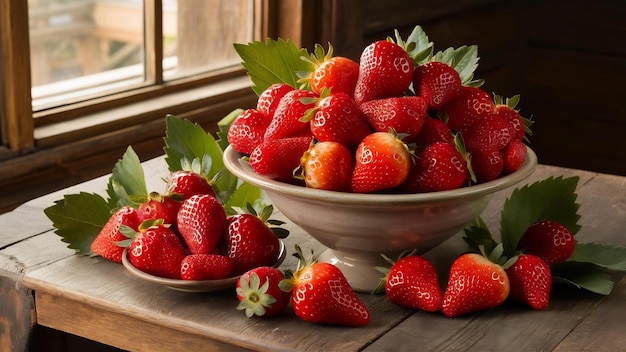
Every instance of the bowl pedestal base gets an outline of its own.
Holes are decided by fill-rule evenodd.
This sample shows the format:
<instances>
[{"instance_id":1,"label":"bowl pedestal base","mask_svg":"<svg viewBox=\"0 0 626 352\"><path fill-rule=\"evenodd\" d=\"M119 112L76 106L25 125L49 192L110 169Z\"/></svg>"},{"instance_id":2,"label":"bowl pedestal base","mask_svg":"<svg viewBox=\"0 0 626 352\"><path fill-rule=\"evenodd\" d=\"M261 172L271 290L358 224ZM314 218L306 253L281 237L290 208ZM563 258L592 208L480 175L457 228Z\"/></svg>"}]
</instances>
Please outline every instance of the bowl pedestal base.
<instances>
[{"instance_id":1,"label":"bowl pedestal base","mask_svg":"<svg viewBox=\"0 0 626 352\"><path fill-rule=\"evenodd\" d=\"M355 292L370 293L375 290L384 274L375 269L377 267L390 267L389 263L385 261L380 253L369 253L365 252L359 253L354 253L342 252L331 249L327 249L316 259L320 262L325 262L330 263L338 267L346 278ZM389 258L396 259L398 254L386 254Z\"/></svg>"}]
</instances>

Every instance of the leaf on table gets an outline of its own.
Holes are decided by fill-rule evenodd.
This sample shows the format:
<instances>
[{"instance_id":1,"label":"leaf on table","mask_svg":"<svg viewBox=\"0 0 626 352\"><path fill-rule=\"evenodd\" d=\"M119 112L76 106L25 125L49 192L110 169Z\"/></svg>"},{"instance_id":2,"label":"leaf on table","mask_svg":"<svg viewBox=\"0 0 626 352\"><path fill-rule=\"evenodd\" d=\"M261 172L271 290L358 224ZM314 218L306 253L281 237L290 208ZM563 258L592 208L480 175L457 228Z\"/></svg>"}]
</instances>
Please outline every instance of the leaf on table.
<instances>
[{"instance_id":1,"label":"leaf on table","mask_svg":"<svg viewBox=\"0 0 626 352\"><path fill-rule=\"evenodd\" d=\"M572 262L568 261L563 263L554 264L551 268L554 283L559 283L572 285L578 288L587 290L591 292L603 295L609 295L612 291L614 286L614 282L606 271L599 267L591 263L586 263Z\"/></svg>"},{"instance_id":2,"label":"leaf on table","mask_svg":"<svg viewBox=\"0 0 626 352\"><path fill-rule=\"evenodd\" d=\"M113 206L98 194L92 193L81 192L78 194L71 194L65 195L63 199L56 201L54 205L44 209L46 215L52 222L55 229L55 233L62 238L62 241L68 243L68 248L74 249L79 254L88 254L91 252L90 247L91 243L109 219L113 210Z\"/></svg>"},{"instance_id":3,"label":"leaf on table","mask_svg":"<svg viewBox=\"0 0 626 352\"><path fill-rule=\"evenodd\" d=\"M252 90L259 96L268 86L277 83L284 83L296 88L298 87L298 72L312 72L314 68L312 63L302 59L310 56L306 49L297 47L292 41L279 38L278 40L269 39L265 42L255 41L247 44L235 43L234 47L241 59L243 67L245 68L253 84Z\"/></svg>"},{"instance_id":4,"label":"leaf on table","mask_svg":"<svg viewBox=\"0 0 626 352\"><path fill-rule=\"evenodd\" d=\"M111 203L115 204L118 208L125 205L138 206L138 202L133 200L133 198L145 199L149 196L145 180L145 176L143 168L139 159L133 148L129 146L121 158L115 165L110 176L107 188L107 192L111 200Z\"/></svg>"},{"instance_id":5,"label":"leaf on table","mask_svg":"<svg viewBox=\"0 0 626 352\"><path fill-rule=\"evenodd\" d=\"M626 248L596 243L581 243L577 243L574 251L568 260L574 262L582 262L591 263L610 270L626 271Z\"/></svg>"},{"instance_id":6,"label":"leaf on table","mask_svg":"<svg viewBox=\"0 0 626 352\"><path fill-rule=\"evenodd\" d=\"M577 223L581 216L577 213L580 206L576 201L578 195L575 193L579 177L575 176L567 178L559 177L551 177L533 183L514 190L510 197L505 202L501 214L500 228L501 240L504 245L506 256L512 256L520 239L527 228L537 221L542 220L558 221L565 226L575 235L582 227Z\"/></svg>"}]
</instances>

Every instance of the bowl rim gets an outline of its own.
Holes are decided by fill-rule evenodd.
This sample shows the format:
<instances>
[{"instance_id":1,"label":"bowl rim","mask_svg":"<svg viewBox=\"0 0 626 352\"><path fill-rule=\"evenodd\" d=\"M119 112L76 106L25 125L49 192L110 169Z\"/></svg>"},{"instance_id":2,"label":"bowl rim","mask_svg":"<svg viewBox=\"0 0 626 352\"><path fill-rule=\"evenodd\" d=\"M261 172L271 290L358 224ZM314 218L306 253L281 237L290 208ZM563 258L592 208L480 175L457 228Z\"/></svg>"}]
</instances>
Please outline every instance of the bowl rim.
<instances>
[{"instance_id":1,"label":"bowl rim","mask_svg":"<svg viewBox=\"0 0 626 352\"><path fill-rule=\"evenodd\" d=\"M434 203L474 198L479 198L514 185L529 176L535 169L538 163L537 156L531 148L527 146L527 156L525 161L519 169L512 173L491 181L452 190L433 192L405 194L371 193L355 193L324 190L309 188L279 181L257 174L251 167L247 161L241 160L245 155L235 150L229 145L224 151L223 158L224 164L227 169L242 180L269 192L274 191L286 196L311 200L348 204L370 205L384 203L388 205L395 204L411 204Z\"/></svg>"}]
</instances>

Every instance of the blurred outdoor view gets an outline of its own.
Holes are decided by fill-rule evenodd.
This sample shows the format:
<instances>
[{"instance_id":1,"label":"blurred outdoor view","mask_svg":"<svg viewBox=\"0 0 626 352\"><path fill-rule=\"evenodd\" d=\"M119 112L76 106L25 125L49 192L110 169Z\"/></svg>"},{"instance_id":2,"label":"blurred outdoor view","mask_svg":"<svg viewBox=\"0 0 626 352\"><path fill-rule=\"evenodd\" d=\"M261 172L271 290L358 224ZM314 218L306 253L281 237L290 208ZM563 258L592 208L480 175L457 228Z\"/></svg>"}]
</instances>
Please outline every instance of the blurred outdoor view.
<instances>
[{"instance_id":1,"label":"blurred outdoor view","mask_svg":"<svg viewBox=\"0 0 626 352\"><path fill-rule=\"evenodd\" d=\"M147 55L145 41L146 31L154 30L144 22L144 2L140 0L28 0L30 37L33 108L36 110L135 87L146 80L145 71ZM165 81L217 69L239 63L239 58L231 45L235 42L247 42L253 40L253 0L163 0L163 64Z\"/></svg>"}]
</instances>

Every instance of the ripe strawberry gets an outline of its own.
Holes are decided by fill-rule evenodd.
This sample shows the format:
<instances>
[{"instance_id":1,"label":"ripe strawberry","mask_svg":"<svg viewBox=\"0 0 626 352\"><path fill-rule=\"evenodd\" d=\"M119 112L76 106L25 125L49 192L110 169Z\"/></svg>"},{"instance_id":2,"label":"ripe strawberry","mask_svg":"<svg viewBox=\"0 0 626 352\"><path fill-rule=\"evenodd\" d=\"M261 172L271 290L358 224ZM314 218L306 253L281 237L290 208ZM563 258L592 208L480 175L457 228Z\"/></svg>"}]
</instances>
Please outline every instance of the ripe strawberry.
<instances>
[{"instance_id":1,"label":"ripe strawberry","mask_svg":"<svg viewBox=\"0 0 626 352\"><path fill-rule=\"evenodd\" d=\"M483 255L476 253L466 253L457 258L452 264L448 282L443 298L442 311L447 317L454 317L473 312L493 308L498 306L506 300L510 291L510 283L506 273L503 267L491 261Z\"/></svg>"},{"instance_id":2,"label":"ripe strawberry","mask_svg":"<svg viewBox=\"0 0 626 352\"><path fill-rule=\"evenodd\" d=\"M454 144L454 136L448 126L440 120L436 118L431 118L427 117L424 122L420 131L417 135L405 137L403 140L406 144L413 143L417 146L425 147L436 142L443 142L451 144Z\"/></svg>"},{"instance_id":3,"label":"ripe strawberry","mask_svg":"<svg viewBox=\"0 0 626 352\"><path fill-rule=\"evenodd\" d=\"M536 310L543 310L548 306L552 282L552 274L549 266L543 259L531 254L521 254L513 265L505 270L510 281L510 293L509 297L513 300L526 304Z\"/></svg>"},{"instance_id":4,"label":"ripe strawberry","mask_svg":"<svg viewBox=\"0 0 626 352\"><path fill-rule=\"evenodd\" d=\"M285 292L280 289L279 284L285 277L282 271L270 266L262 266L250 270L241 275L237 283L236 288L237 297L239 301L238 310L244 310L247 317L257 316L264 317L274 316L284 310L288 305L290 298L290 292Z\"/></svg>"},{"instance_id":5,"label":"ripe strawberry","mask_svg":"<svg viewBox=\"0 0 626 352\"><path fill-rule=\"evenodd\" d=\"M414 71L413 86L416 94L425 98L428 104L428 109L438 109L459 96L462 84L459 73L451 66L443 62L431 61L417 66Z\"/></svg>"},{"instance_id":6,"label":"ripe strawberry","mask_svg":"<svg viewBox=\"0 0 626 352\"><path fill-rule=\"evenodd\" d=\"M169 196L160 194L156 192L152 192L149 196L148 200L140 204L137 210L139 221L141 223L147 220L152 220L163 219L163 224L175 224L177 213L182 203Z\"/></svg>"},{"instance_id":7,"label":"ripe strawberry","mask_svg":"<svg viewBox=\"0 0 626 352\"><path fill-rule=\"evenodd\" d=\"M314 68L311 74L298 82L309 82L312 91L320 95L325 88L331 89L332 94L344 93L352 97L354 92L359 73L359 64L349 58L338 56L333 56L333 48L330 44L327 54L319 44L316 44L313 53L308 60L312 63Z\"/></svg>"},{"instance_id":8,"label":"ripe strawberry","mask_svg":"<svg viewBox=\"0 0 626 352\"><path fill-rule=\"evenodd\" d=\"M503 160L503 171L508 174L517 171L524 163L526 159L527 153L527 148L523 141L518 139L514 139L502 150Z\"/></svg>"},{"instance_id":9,"label":"ripe strawberry","mask_svg":"<svg viewBox=\"0 0 626 352\"><path fill-rule=\"evenodd\" d=\"M371 100L361 104L360 107L370 124L376 131L385 132L392 128L398 133L407 133L413 135L419 134L423 124L427 117L427 104L423 97L416 96L405 96L401 97L395 97Z\"/></svg>"},{"instance_id":10,"label":"ripe strawberry","mask_svg":"<svg viewBox=\"0 0 626 352\"><path fill-rule=\"evenodd\" d=\"M291 138L285 138L273 140L267 140L253 150L249 158L250 165L255 172L273 179L279 180L285 182L291 182L295 181L293 174L295 169L299 168L301 156L308 150L312 139L308 137L295 137Z\"/></svg>"},{"instance_id":11,"label":"ripe strawberry","mask_svg":"<svg viewBox=\"0 0 626 352\"><path fill-rule=\"evenodd\" d=\"M185 247L178 237L172 230L165 226L161 225L156 225L144 229L140 229L140 233L134 238L128 247L128 258L131 264L138 269L149 274L166 278L181 279L181 274L180 272L181 264L186 255Z\"/></svg>"},{"instance_id":12,"label":"ripe strawberry","mask_svg":"<svg viewBox=\"0 0 626 352\"><path fill-rule=\"evenodd\" d=\"M481 121L470 127L467 131L463 133L463 137L466 148L470 151L479 151L501 150L509 144L513 139L513 133L511 125L507 119L497 114L489 114Z\"/></svg>"},{"instance_id":13,"label":"ripe strawberry","mask_svg":"<svg viewBox=\"0 0 626 352\"><path fill-rule=\"evenodd\" d=\"M454 145L443 142L437 142L426 147L419 153L415 159L415 164L412 165L406 181L400 187L401 191L407 193L430 192L454 189L462 187L467 181L468 173L467 164L462 154L458 151Z\"/></svg>"},{"instance_id":14,"label":"ripe strawberry","mask_svg":"<svg viewBox=\"0 0 626 352\"><path fill-rule=\"evenodd\" d=\"M307 90L296 89L286 93L280 101L275 111L271 121L266 130L264 137L267 140L303 136L311 136L310 123L301 121L301 118L305 115L306 111L314 107L318 96L314 92Z\"/></svg>"},{"instance_id":15,"label":"ripe strawberry","mask_svg":"<svg viewBox=\"0 0 626 352\"><path fill-rule=\"evenodd\" d=\"M508 120L511 125L513 131L513 135L515 139L523 140L525 136L525 130L524 121L520 114L515 110L506 105L500 104L495 105L495 113L501 116Z\"/></svg>"},{"instance_id":16,"label":"ripe strawberry","mask_svg":"<svg viewBox=\"0 0 626 352\"><path fill-rule=\"evenodd\" d=\"M230 216L227 220L227 232L222 239L220 244L221 252L232 260L233 265L232 274L239 275L253 268L261 266L271 266L275 264L279 257L281 244L279 239L272 229L268 225L268 219L272 212L264 212L260 215L247 213L243 213Z\"/></svg>"},{"instance_id":17,"label":"ripe strawberry","mask_svg":"<svg viewBox=\"0 0 626 352\"><path fill-rule=\"evenodd\" d=\"M453 100L442 107L445 116L447 117L444 119L451 130L459 132L464 132L470 129L474 125L485 119L485 117L494 111L495 105L490 95L480 88L468 86L463 86L458 97Z\"/></svg>"},{"instance_id":18,"label":"ripe strawberry","mask_svg":"<svg viewBox=\"0 0 626 352\"><path fill-rule=\"evenodd\" d=\"M271 119L280 101L285 94L295 89L291 86L283 83L276 83L271 85L262 92L259 96L257 103L256 110L263 114Z\"/></svg>"},{"instance_id":19,"label":"ripe strawberry","mask_svg":"<svg viewBox=\"0 0 626 352\"><path fill-rule=\"evenodd\" d=\"M370 100L397 96L401 96L408 88L412 82L414 66L413 61L404 48L397 44L386 40L381 40L368 45L362 52L359 63L359 74L355 89L354 97L357 104L361 104Z\"/></svg>"},{"instance_id":20,"label":"ripe strawberry","mask_svg":"<svg viewBox=\"0 0 626 352\"><path fill-rule=\"evenodd\" d=\"M166 187L166 193L172 197L176 196L183 200L198 194L209 194L214 196L215 193L208 179L201 173L188 170L178 170L171 173L168 179Z\"/></svg>"},{"instance_id":21,"label":"ripe strawberry","mask_svg":"<svg viewBox=\"0 0 626 352\"><path fill-rule=\"evenodd\" d=\"M355 166L351 182L351 188L353 192L362 193L367 193L392 188L402 184L406 179L408 175L411 161L411 157L407 147L394 133L386 132L374 132L366 137L357 148Z\"/></svg>"},{"instance_id":22,"label":"ripe strawberry","mask_svg":"<svg viewBox=\"0 0 626 352\"><path fill-rule=\"evenodd\" d=\"M481 183L491 181L497 179L500 175L504 167L504 161L501 152L496 150L488 151L479 151L471 152L471 167L476 179L477 183Z\"/></svg>"},{"instance_id":23,"label":"ripe strawberry","mask_svg":"<svg viewBox=\"0 0 626 352\"><path fill-rule=\"evenodd\" d=\"M115 244L128 238L119 230L123 226L127 226L136 232L140 223L135 207L125 206L115 211L90 245L91 252L104 258L118 263L122 263L122 255L124 247Z\"/></svg>"},{"instance_id":24,"label":"ripe strawberry","mask_svg":"<svg viewBox=\"0 0 626 352\"><path fill-rule=\"evenodd\" d=\"M336 191L346 191L350 190L350 185L355 162L353 154L347 147L340 143L328 141L326 142L319 142L311 145L310 149L303 154L301 162L302 173L306 186L312 188Z\"/></svg>"},{"instance_id":25,"label":"ripe strawberry","mask_svg":"<svg viewBox=\"0 0 626 352\"><path fill-rule=\"evenodd\" d=\"M255 147L263 142L266 130L272 120L271 115L266 115L255 109L247 109L242 112L231 124L228 130L227 139L232 148L241 153L246 154L250 154Z\"/></svg>"},{"instance_id":26,"label":"ripe strawberry","mask_svg":"<svg viewBox=\"0 0 626 352\"><path fill-rule=\"evenodd\" d=\"M222 236L226 227L226 214L223 205L214 197L208 194L194 195L183 201L180 209L177 215L177 229L192 254L208 254L214 249Z\"/></svg>"},{"instance_id":27,"label":"ripe strawberry","mask_svg":"<svg viewBox=\"0 0 626 352\"><path fill-rule=\"evenodd\" d=\"M317 108L312 115L310 126L312 134L319 142L328 141L339 142L350 148L356 148L363 138L372 132L372 129L368 123L365 116L350 96L344 93L332 93L331 95L321 98L317 104Z\"/></svg>"},{"instance_id":28,"label":"ripe strawberry","mask_svg":"<svg viewBox=\"0 0 626 352\"><path fill-rule=\"evenodd\" d=\"M316 262L311 256L304 259L301 249L296 244L296 252L299 256L300 262L297 269L292 276L280 282L280 286L283 291L291 292L291 301L295 314L302 319L308 322L358 327L367 325L371 317L366 306L352 289L344 275L335 265L325 262Z\"/></svg>"},{"instance_id":29,"label":"ripe strawberry","mask_svg":"<svg viewBox=\"0 0 626 352\"><path fill-rule=\"evenodd\" d=\"M218 280L228 278L232 269L232 262L228 257L217 254L189 254L182 261L180 269L180 275L183 280Z\"/></svg>"},{"instance_id":30,"label":"ripe strawberry","mask_svg":"<svg viewBox=\"0 0 626 352\"><path fill-rule=\"evenodd\" d=\"M574 250L576 245L576 241L572 233L567 227L556 221L544 220L534 223L524 232L516 248L527 254L532 254L541 258L550 265L566 261L570 257Z\"/></svg>"},{"instance_id":31,"label":"ripe strawberry","mask_svg":"<svg viewBox=\"0 0 626 352\"><path fill-rule=\"evenodd\" d=\"M421 255L414 255L403 256L395 262L391 262L392 265L381 282L384 286L385 291L388 298L393 303L406 307L431 312L437 311L441 308L442 300L442 292L440 287L436 269L432 263Z\"/></svg>"}]
</instances>

